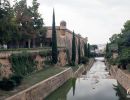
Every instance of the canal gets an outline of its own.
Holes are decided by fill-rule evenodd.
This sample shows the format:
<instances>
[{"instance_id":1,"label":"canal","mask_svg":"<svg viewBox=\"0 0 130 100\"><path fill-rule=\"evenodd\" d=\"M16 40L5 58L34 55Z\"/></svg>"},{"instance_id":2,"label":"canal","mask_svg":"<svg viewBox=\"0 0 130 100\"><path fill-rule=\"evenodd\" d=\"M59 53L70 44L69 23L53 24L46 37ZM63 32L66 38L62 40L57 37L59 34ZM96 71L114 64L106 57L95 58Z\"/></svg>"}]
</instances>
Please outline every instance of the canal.
<instances>
[{"instance_id":1,"label":"canal","mask_svg":"<svg viewBox=\"0 0 130 100\"><path fill-rule=\"evenodd\" d=\"M95 58L96 60L89 72L85 72L78 78L68 80L66 83L54 92L51 94L45 99L43 100L130 100L130 99L126 98L126 92L116 80L111 78L108 71L107 72L106 67L103 61L105 59L103 58Z\"/></svg>"}]
</instances>

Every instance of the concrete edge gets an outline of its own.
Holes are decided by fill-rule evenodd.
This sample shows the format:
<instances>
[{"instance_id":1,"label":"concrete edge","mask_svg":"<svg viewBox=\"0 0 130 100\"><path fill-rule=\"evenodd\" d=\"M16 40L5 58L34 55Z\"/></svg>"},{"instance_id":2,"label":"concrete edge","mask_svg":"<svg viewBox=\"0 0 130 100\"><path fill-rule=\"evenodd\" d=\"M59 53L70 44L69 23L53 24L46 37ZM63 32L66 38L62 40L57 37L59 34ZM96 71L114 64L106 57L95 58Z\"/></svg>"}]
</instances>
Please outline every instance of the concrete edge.
<instances>
[{"instance_id":1,"label":"concrete edge","mask_svg":"<svg viewBox=\"0 0 130 100\"><path fill-rule=\"evenodd\" d=\"M33 89L39 85L40 85L49 80L65 72L69 70L72 70L72 68L68 68L63 71L57 74L46 79L38 83L37 83L30 87L17 93L16 94L6 98L5 100L11 100L9 99L13 98L18 95L25 93L30 90Z\"/></svg>"}]
</instances>

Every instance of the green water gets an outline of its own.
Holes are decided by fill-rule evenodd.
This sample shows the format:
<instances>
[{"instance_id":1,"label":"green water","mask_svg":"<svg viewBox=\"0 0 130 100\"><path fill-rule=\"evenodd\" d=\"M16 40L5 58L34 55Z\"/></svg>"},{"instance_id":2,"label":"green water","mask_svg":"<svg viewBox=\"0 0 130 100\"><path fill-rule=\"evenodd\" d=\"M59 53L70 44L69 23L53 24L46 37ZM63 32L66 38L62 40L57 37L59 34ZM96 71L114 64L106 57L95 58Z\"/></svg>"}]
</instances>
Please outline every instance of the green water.
<instances>
[{"instance_id":1,"label":"green water","mask_svg":"<svg viewBox=\"0 0 130 100\"><path fill-rule=\"evenodd\" d=\"M103 61L97 60L92 67L89 72L85 73L80 77L76 79L71 79L68 81L58 89L51 94L45 99L43 100L130 100L130 99L126 98L126 91L122 88L120 84L119 85L115 79L108 79L109 74L106 70L105 71L106 67Z\"/></svg>"}]
</instances>

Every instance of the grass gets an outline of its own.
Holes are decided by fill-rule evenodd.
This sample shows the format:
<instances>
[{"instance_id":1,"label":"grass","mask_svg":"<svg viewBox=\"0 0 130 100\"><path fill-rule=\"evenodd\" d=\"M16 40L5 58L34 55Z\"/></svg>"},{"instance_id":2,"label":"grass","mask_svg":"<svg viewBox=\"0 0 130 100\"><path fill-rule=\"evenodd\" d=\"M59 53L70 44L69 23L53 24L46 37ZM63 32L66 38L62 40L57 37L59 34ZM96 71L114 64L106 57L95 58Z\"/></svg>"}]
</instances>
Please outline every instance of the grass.
<instances>
[{"instance_id":1,"label":"grass","mask_svg":"<svg viewBox=\"0 0 130 100\"><path fill-rule=\"evenodd\" d=\"M40 82L50 77L59 73L64 70L63 68L53 67L48 67L50 68L46 68L42 70L37 72L25 77L24 78L21 85L12 91L1 91L0 89L0 100L3 100L8 97L19 92L20 91L28 88L39 82Z\"/></svg>"}]
</instances>

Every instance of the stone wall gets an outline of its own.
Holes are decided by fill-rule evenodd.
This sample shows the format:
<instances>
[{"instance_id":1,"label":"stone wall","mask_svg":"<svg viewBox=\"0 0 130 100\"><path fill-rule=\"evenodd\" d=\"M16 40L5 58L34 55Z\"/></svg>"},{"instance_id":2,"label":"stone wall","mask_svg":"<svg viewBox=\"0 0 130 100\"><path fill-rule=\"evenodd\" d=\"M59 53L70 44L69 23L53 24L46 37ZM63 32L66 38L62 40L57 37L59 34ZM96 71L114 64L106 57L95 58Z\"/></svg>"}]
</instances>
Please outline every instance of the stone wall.
<instances>
[{"instance_id":1,"label":"stone wall","mask_svg":"<svg viewBox=\"0 0 130 100\"><path fill-rule=\"evenodd\" d=\"M72 77L77 77L83 73L83 72L87 70L88 71L90 69L94 62L94 59L91 59L89 62L89 64L85 66L83 65L74 73L73 74L72 68L69 68L64 71L62 71L62 72L47 79L39 83L38 83L31 87L18 93L17 94L10 97L5 100L44 100L45 96L46 97L55 90L61 86L69 79Z\"/></svg>"},{"instance_id":2,"label":"stone wall","mask_svg":"<svg viewBox=\"0 0 130 100\"><path fill-rule=\"evenodd\" d=\"M45 80L25 90L20 92L13 96L6 99L7 100L42 100L52 92L62 85L69 79L72 77L72 70L73 69L69 68L64 71L60 73Z\"/></svg>"},{"instance_id":3,"label":"stone wall","mask_svg":"<svg viewBox=\"0 0 130 100\"><path fill-rule=\"evenodd\" d=\"M113 77L114 75L115 80L116 78L117 80L126 90L130 88L130 76L124 72L124 71L120 69L115 66L111 66L110 71L110 73Z\"/></svg>"},{"instance_id":4,"label":"stone wall","mask_svg":"<svg viewBox=\"0 0 130 100\"><path fill-rule=\"evenodd\" d=\"M21 51L3 51L5 52L1 52L0 55L0 78L6 77L7 78L12 75L13 71L12 73L12 66L10 62L9 61L9 57L11 54L22 53ZM63 67L61 66L65 66L67 63L67 58L66 51L64 48L59 50L58 59L58 64L56 65ZM48 57L41 57L41 56L37 54L35 59L33 60L36 62L37 70L45 69L44 68L46 59L47 61L48 59ZM33 50L29 51L31 50L27 51L33 53L39 52L42 50Z\"/></svg>"},{"instance_id":5,"label":"stone wall","mask_svg":"<svg viewBox=\"0 0 130 100\"><path fill-rule=\"evenodd\" d=\"M90 59L89 63L86 65L81 65L78 70L74 73L73 77L78 77L85 71L89 71L92 66L94 62L94 59Z\"/></svg>"}]
</instances>

